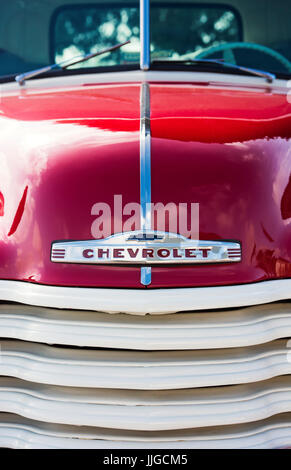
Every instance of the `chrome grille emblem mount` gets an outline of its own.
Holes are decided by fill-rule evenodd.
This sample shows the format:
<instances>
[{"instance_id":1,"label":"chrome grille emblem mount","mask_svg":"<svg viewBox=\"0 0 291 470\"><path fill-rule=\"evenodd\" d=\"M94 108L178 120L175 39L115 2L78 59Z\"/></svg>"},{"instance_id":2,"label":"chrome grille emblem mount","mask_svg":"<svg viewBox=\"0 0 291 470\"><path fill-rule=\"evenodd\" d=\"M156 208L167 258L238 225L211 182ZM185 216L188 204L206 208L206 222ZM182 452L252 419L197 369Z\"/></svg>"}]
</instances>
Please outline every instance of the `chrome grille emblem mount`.
<instances>
[{"instance_id":1,"label":"chrome grille emblem mount","mask_svg":"<svg viewBox=\"0 0 291 470\"><path fill-rule=\"evenodd\" d=\"M143 241L152 241L163 240L164 237L155 233L151 232L147 233L148 232L142 232L144 233L139 233L133 234L128 237L127 241L130 241L134 240L142 242Z\"/></svg>"}]
</instances>

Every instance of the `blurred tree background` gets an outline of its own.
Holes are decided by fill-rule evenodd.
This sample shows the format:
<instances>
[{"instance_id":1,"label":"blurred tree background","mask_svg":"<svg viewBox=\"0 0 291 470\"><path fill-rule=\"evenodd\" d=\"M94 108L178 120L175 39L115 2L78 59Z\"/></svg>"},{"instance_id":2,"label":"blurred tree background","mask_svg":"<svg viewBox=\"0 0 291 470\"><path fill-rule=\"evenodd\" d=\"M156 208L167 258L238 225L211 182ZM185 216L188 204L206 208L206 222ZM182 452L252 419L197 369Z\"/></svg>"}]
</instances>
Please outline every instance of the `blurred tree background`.
<instances>
[{"instance_id":1,"label":"blurred tree background","mask_svg":"<svg viewBox=\"0 0 291 470\"><path fill-rule=\"evenodd\" d=\"M77 55L96 51L130 39L132 44L104 57L93 59L83 66L90 66L116 64L139 61L139 5L126 6L118 5L114 6L104 5L74 5L58 10L52 29L52 60L60 61L65 60ZM182 55L196 51L225 42L242 40L240 26L240 19L237 14L227 7L219 6L204 6L192 4L175 3L169 6L151 2L151 48L153 57L161 57L178 58Z\"/></svg>"}]
</instances>

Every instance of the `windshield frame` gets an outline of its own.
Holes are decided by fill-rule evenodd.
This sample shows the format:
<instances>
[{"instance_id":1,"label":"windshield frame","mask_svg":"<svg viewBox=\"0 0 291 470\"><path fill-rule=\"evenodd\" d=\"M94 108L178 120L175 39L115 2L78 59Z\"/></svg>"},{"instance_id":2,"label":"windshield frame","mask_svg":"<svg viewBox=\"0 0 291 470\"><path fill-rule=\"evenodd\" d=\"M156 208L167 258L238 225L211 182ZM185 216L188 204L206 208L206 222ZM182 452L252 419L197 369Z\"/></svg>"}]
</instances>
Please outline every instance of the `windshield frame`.
<instances>
[{"instance_id":1,"label":"windshield frame","mask_svg":"<svg viewBox=\"0 0 291 470\"><path fill-rule=\"evenodd\" d=\"M121 7L128 8L135 8L139 9L140 25L140 59L139 63L141 70L149 70L152 64L150 46L151 38L150 23L151 13L153 9L166 7L169 8L177 8L181 9L186 8L199 8L212 9L221 8L233 13L236 19L238 30L239 41L243 41L244 36L242 16L237 8L224 2L220 2L214 3L210 1L206 3L198 2L193 3L183 1L176 4L171 2L167 3L158 1L153 3L149 0L137 0L132 2L123 2ZM64 12L67 10L81 10L87 8L92 8L95 4L87 3L78 4L67 4L57 7L53 12L50 20L49 31L49 55L51 64L55 62L55 36L54 36L57 19L59 14ZM109 2L98 3L98 9L116 8L120 7L121 3L113 0ZM133 64L138 62L131 62Z\"/></svg>"}]
</instances>

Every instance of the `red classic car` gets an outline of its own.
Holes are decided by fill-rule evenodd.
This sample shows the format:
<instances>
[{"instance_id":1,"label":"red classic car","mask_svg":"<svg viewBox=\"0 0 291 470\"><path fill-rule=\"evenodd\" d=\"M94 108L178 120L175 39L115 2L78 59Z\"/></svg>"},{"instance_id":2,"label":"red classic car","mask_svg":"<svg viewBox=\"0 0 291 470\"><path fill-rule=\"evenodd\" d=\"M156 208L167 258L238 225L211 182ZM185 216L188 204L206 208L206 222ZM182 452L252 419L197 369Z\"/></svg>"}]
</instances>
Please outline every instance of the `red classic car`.
<instances>
[{"instance_id":1,"label":"red classic car","mask_svg":"<svg viewBox=\"0 0 291 470\"><path fill-rule=\"evenodd\" d=\"M198 0L140 0L49 0L11 0L0 5L0 447L111 448L270 448L291 446L291 237L291 4L289 0Z\"/></svg>"}]
</instances>

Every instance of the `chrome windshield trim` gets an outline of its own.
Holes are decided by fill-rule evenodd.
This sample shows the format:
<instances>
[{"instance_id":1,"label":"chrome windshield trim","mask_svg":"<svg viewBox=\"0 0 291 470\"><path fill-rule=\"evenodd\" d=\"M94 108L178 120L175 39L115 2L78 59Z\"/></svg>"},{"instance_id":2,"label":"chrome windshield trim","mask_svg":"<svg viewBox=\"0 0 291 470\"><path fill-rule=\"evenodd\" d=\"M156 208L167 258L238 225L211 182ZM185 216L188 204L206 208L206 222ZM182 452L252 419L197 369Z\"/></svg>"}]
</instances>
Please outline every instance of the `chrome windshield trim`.
<instances>
[{"instance_id":1,"label":"chrome windshield trim","mask_svg":"<svg viewBox=\"0 0 291 470\"><path fill-rule=\"evenodd\" d=\"M150 66L150 0L140 0L140 68L144 71L149 70Z\"/></svg>"},{"instance_id":2,"label":"chrome windshield trim","mask_svg":"<svg viewBox=\"0 0 291 470\"><path fill-rule=\"evenodd\" d=\"M140 219L141 231L151 230L151 141L150 118L150 89L148 83L142 83L140 91L140 204L141 208ZM151 282L151 267L143 267L141 270L141 283L148 286Z\"/></svg>"}]
</instances>

